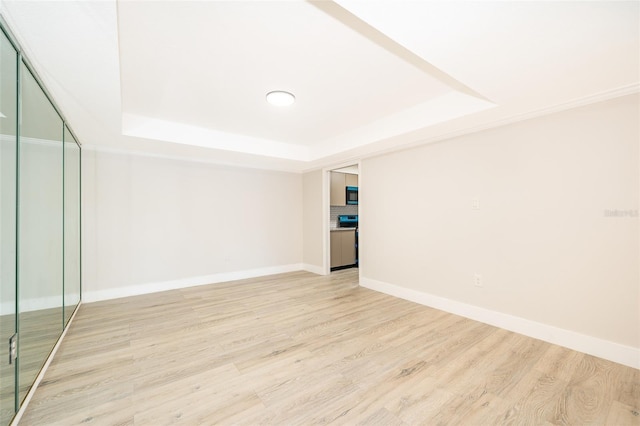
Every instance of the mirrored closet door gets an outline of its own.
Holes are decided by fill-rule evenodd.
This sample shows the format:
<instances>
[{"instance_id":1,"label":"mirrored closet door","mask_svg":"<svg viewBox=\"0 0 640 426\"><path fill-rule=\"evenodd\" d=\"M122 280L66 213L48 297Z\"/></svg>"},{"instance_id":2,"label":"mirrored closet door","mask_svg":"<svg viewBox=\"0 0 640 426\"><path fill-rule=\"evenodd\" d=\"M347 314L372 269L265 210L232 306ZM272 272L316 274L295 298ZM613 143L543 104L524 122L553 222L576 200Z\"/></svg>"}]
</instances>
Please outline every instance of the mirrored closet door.
<instances>
[{"instance_id":1,"label":"mirrored closet door","mask_svg":"<svg viewBox=\"0 0 640 426\"><path fill-rule=\"evenodd\" d=\"M15 394L16 374L15 363L9 363L10 341L16 332L16 240L17 228L16 221L17 199L17 70L18 56L17 52L4 33L0 32L0 361L0 424L7 424L12 418L16 410Z\"/></svg>"},{"instance_id":2,"label":"mirrored closet door","mask_svg":"<svg viewBox=\"0 0 640 426\"><path fill-rule=\"evenodd\" d=\"M80 205L81 183L81 148L73 133L2 21L0 43L0 267L0 426L9 424L24 401L81 300L81 212Z\"/></svg>"}]
</instances>

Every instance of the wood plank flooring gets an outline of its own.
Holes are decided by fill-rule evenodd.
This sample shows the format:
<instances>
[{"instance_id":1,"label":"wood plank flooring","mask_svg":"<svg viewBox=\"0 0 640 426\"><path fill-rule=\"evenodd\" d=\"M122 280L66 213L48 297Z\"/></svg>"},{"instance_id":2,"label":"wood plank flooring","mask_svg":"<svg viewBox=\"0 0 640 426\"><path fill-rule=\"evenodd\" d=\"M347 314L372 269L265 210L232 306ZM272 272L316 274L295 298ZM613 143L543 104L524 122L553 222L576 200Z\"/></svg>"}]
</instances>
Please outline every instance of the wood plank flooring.
<instances>
[{"instance_id":1,"label":"wood plank flooring","mask_svg":"<svg viewBox=\"0 0 640 426\"><path fill-rule=\"evenodd\" d=\"M20 313L19 318L20 327L19 352L19 401L23 400L28 392L63 330L63 311L61 307L35 310ZM5 425L9 423L15 414L15 388L14 384L16 371L15 364L8 364L9 352L8 338L15 333L16 314L0 316L0 334L4 337L0 346L0 380L3 386L0 386L0 425Z\"/></svg>"},{"instance_id":2,"label":"wood plank flooring","mask_svg":"<svg viewBox=\"0 0 640 426\"><path fill-rule=\"evenodd\" d=\"M326 277L300 272L166 292L83 305L24 416L20 425L215 425L295 425L318 424L413 425L484 425L499 424L640 425L640 371L359 287L356 270L344 270Z\"/></svg>"}]
</instances>

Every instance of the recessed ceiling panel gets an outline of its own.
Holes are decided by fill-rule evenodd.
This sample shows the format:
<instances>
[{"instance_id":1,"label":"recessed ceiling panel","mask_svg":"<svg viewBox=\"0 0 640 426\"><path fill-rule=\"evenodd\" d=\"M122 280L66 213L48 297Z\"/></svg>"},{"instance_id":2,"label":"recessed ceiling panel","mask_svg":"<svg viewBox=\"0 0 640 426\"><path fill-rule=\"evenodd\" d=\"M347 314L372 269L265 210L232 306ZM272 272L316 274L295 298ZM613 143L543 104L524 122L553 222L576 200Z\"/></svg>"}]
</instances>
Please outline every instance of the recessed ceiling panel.
<instances>
[{"instance_id":1,"label":"recessed ceiling panel","mask_svg":"<svg viewBox=\"0 0 640 426\"><path fill-rule=\"evenodd\" d=\"M85 147L285 170L309 170L399 148L442 140L458 135L639 91L639 2L543 2L344 0L312 2L294 1L148 1L144 0L60 1L0 0L0 12ZM272 107L264 97L274 89L295 93L296 103L287 108Z\"/></svg>"},{"instance_id":2,"label":"recessed ceiling panel","mask_svg":"<svg viewBox=\"0 0 640 426\"><path fill-rule=\"evenodd\" d=\"M207 137L196 144L220 147L223 133L251 137L251 147L260 139L268 151L270 143L300 145L311 148L327 140L349 133L367 124L453 92L452 87L399 55L387 46L383 47L322 8L304 1L270 2L120 2L118 10L123 113L129 118L124 122L124 131L136 136L160 137L139 132L147 126L127 127L133 116L138 124L147 119L164 122L165 127L174 123L177 136L186 126ZM265 95L272 90L285 90L295 95L296 103L289 107L275 107L266 102ZM182 143L196 143L185 139ZM243 141L235 141L239 148ZM303 154L298 159L307 160Z\"/></svg>"}]
</instances>

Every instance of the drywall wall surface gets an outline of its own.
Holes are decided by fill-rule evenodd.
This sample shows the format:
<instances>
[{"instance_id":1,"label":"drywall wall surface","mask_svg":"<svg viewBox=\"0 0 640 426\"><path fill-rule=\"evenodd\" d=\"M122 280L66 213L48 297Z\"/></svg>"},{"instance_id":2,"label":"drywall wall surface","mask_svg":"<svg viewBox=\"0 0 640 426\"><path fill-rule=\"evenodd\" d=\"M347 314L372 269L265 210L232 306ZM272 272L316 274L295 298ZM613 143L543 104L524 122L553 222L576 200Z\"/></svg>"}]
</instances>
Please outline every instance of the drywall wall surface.
<instances>
[{"instance_id":1,"label":"drywall wall surface","mask_svg":"<svg viewBox=\"0 0 640 426\"><path fill-rule=\"evenodd\" d=\"M103 299L204 283L300 269L302 258L302 178L300 174L264 171L137 155L89 150L83 150L83 294L86 301Z\"/></svg>"},{"instance_id":2,"label":"drywall wall surface","mask_svg":"<svg viewBox=\"0 0 640 426\"><path fill-rule=\"evenodd\" d=\"M322 213L323 203L322 204L323 193L322 170L317 170L303 174L303 262L306 268L319 273L323 268L323 227L324 217Z\"/></svg>"},{"instance_id":3,"label":"drywall wall surface","mask_svg":"<svg viewBox=\"0 0 640 426\"><path fill-rule=\"evenodd\" d=\"M639 95L631 95L433 144L364 160L361 168L367 179L365 211L361 223L361 280L382 287L388 284L415 295L426 294L444 300L533 322L633 348L640 348L639 203Z\"/></svg>"}]
</instances>

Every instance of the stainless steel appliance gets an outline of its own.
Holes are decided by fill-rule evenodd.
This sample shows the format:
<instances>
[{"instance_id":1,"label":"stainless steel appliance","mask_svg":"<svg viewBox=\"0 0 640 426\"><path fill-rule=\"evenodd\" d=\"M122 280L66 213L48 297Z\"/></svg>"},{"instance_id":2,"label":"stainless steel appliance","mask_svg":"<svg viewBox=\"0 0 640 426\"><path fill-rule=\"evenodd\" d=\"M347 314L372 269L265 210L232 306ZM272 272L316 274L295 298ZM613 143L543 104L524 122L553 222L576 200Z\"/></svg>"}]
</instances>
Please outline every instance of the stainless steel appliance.
<instances>
[{"instance_id":1,"label":"stainless steel appliance","mask_svg":"<svg viewBox=\"0 0 640 426\"><path fill-rule=\"evenodd\" d=\"M349 205L358 205L358 187L354 186L346 186L346 204Z\"/></svg>"},{"instance_id":2,"label":"stainless steel appliance","mask_svg":"<svg viewBox=\"0 0 640 426\"><path fill-rule=\"evenodd\" d=\"M338 227L343 228L357 228L358 224L358 215L339 215L338 218Z\"/></svg>"}]
</instances>

